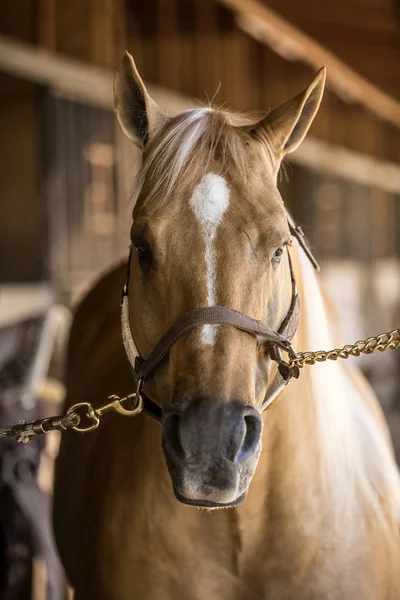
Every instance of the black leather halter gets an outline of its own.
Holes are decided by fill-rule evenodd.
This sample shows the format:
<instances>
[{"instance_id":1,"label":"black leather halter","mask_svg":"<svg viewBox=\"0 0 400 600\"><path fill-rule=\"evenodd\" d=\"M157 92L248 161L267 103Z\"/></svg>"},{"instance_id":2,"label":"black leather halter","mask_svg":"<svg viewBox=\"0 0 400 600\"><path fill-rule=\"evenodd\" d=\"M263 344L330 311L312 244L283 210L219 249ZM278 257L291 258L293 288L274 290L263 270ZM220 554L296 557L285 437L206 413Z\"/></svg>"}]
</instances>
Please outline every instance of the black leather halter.
<instances>
[{"instance_id":1,"label":"black leather halter","mask_svg":"<svg viewBox=\"0 0 400 600\"><path fill-rule=\"evenodd\" d=\"M299 376L299 368L291 365L282 358L282 351L286 352L290 358L295 358L295 352L291 344L299 323L300 305L292 262L288 253L292 287L292 295L290 308L278 331L274 331L258 321L239 311L223 306L202 307L191 310L179 317L160 339L146 359L137 356L133 365L129 348L129 341L134 344L128 318L128 292L131 256L130 251L126 279L122 296L122 310L126 312L124 325L129 331L123 331L123 338L127 354L137 385L137 395L141 394L143 401L143 412L158 421L162 420L162 408L155 403L142 392L142 388L148 377L157 367L168 354L172 347L182 336L195 327L202 325L229 325L257 336L262 339L272 359L278 363L278 371L281 381L274 385L272 392L267 391L266 398L261 408L261 412L267 407L290 380ZM290 232L297 240L311 262L315 269L319 269L318 265L304 239L304 234L301 228L295 224L292 218L288 214L288 221Z\"/></svg>"}]
</instances>

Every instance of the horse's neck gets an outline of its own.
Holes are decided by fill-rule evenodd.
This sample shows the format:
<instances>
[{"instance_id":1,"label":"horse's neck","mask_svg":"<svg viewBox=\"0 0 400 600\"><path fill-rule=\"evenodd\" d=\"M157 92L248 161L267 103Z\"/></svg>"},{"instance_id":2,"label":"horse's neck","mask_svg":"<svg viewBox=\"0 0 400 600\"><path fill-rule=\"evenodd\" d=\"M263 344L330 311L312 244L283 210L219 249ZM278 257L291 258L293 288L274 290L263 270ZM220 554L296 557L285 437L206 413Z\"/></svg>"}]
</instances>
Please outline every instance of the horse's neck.
<instances>
[{"instance_id":1,"label":"horse's neck","mask_svg":"<svg viewBox=\"0 0 400 600\"><path fill-rule=\"evenodd\" d=\"M196 557L202 557L210 568L253 580L260 576L260 587L278 585L283 580L296 588L298 577L310 579L303 587L313 589L317 584L313 578L318 573L318 592L324 591L325 581L332 581L330 573L347 573L348 586L352 585L356 566L364 577L377 561L376 557L386 557L392 550L381 531L376 535L365 525L370 515L379 528L382 517L397 536L394 513L399 489L396 469L375 414L366 401L369 392L348 379L342 365L332 364L305 368L299 379L290 384L264 414L263 450L246 499L237 509L211 512L198 511L181 506L172 495L167 473L160 449L155 460L155 448L159 448L159 430L150 423L146 423L147 452L153 457L145 469L154 469L154 477L146 476L141 487L140 506L148 506L145 497L162 495L166 518L161 520L166 544L178 563L187 560L192 548L192 534L196 531ZM294 344L300 350L317 349L331 343L326 313L318 285L312 277L304 277L302 264L295 264L302 305L302 317ZM383 497L389 499L384 508L377 505ZM152 521L151 507L147 520ZM388 518L388 507L392 512Z\"/></svg>"},{"instance_id":2,"label":"horse's neck","mask_svg":"<svg viewBox=\"0 0 400 600\"><path fill-rule=\"evenodd\" d=\"M302 568L303 561L310 558L310 548L315 548L315 539L323 533L324 515L324 503L319 483L318 439L315 431L313 406L309 394L306 376L286 388L275 402L264 414L263 448L258 465L245 502L238 509L241 530L243 534L242 541L243 557L248 556L254 553L263 557L266 562L270 556L290 561L294 570Z\"/></svg>"},{"instance_id":3,"label":"horse's neck","mask_svg":"<svg viewBox=\"0 0 400 600\"><path fill-rule=\"evenodd\" d=\"M400 504L400 488L397 470L390 451L378 406L365 382L356 374L349 372L342 364L331 362L303 368L299 380L293 381L264 414L263 451L245 503L238 510L242 520L242 528L251 544L269 544L268 553L277 538L293 561L309 560L310 548L320 549L323 538L335 547L357 549L364 540L371 521L382 539L384 529L391 529L397 536L396 521ZM298 350L312 350L329 349L336 346L331 326L331 319L316 278L301 249L297 248L295 267L301 302L301 318L294 344Z\"/></svg>"}]
</instances>

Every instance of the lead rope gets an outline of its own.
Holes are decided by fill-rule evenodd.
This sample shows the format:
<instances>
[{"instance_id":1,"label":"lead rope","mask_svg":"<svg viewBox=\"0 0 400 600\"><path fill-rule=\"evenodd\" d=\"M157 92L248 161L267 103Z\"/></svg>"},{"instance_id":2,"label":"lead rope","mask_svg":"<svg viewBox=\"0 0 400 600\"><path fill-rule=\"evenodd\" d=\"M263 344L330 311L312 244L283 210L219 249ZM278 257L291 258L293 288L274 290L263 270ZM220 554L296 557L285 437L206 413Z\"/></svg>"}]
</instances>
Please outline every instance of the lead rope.
<instances>
[{"instance_id":1,"label":"lead rope","mask_svg":"<svg viewBox=\"0 0 400 600\"><path fill-rule=\"evenodd\" d=\"M96 408L89 402L83 402L72 405L64 415L42 419L27 423L22 421L12 426L0 427L0 438L15 437L18 443L29 443L33 437L57 430L62 432L70 429L74 431L84 433L92 431L98 428L102 415L107 412L114 411L124 416L136 416L141 413L152 414L146 408L150 403L161 412L161 408L140 392L142 379L138 379L136 393L130 394L122 398L115 395L109 396L106 403ZM330 350L296 352L290 344L286 350L288 357L287 363L280 358L280 366L285 368L289 375L284 385L277 385L267 403L263 405L263 411L269 406L297 370L296 378L305 365L311 366L329 360L347 359L351 356L357 357L363 354L371 354L376 351L395 350L400 347L400 329L395 329L388 333L384 333L358 341L353 344ZM121 311L122 336L129 364L133 365L138 355L129 324L128 293L130 253L128 263L127 274L122 296ZM320 269L306 242L303 232L288 213L288 220L290 231L297 240L316 270ZM161 417L157 416L157 420L161 421Z\"/></svg>"},{"instance_id":2,"label":"lead rope","mask_svg":"<svg viewBox=\"0 0 400 600\"><path fill-rule=\"evenodd\" d=\"M62 417L53 417L34 421L29 423L19 422L15 425L0 428L0 438L16 437L18 443L26 443L31 441L34 436L44 434L54 430L63 431L70 429L74 431L84 433L92 431L98 428L102 415L107 412L114 411L124 416L137 416L143 411L143 400L141 395L134 393L122 398L115 395L109 396L107 402L96 409L88 401L72 405ZM347 359L351 356L358 357L364 354L368 355L378 351L383 352L389 349L394 350L400 348L400 329L395 329L388 333L384 333L358 341L351 345L346 345L338 349L315 351L299 352L289 360L288 366L296 366L300 369L330 360ZM81 425L83 420L87 421L87 425Z\"/></svg>"}]
</instances>

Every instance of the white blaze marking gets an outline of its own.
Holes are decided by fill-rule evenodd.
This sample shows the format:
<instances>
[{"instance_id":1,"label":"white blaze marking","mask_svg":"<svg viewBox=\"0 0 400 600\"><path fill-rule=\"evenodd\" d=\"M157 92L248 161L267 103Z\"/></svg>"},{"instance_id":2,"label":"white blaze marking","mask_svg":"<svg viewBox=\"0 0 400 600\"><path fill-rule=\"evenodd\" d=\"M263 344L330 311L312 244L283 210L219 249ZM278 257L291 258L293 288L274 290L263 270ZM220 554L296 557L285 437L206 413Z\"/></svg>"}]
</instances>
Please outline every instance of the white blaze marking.
<instances>
[{"instance_id":1,"label":"white blaze marking","mask_svg":"<svg viewBox=\"0 0 400 600\"><path fill-rule=\"evenodd\" d=\"M192 196L190 200L190 205L194 213L197 220L202 226L205 242L205 253L207 288L207 303L209 307L217 304L215 291L216 275L216 263L215 258L214 243L218 227L229 205L230 191L225 181L221 176L210 173L203 177L200 182L195 188ZM211 345L215 344L216 332L216 325L204 325L202 329L202 338L205 343Z\"/></svg>"}]
</instances>

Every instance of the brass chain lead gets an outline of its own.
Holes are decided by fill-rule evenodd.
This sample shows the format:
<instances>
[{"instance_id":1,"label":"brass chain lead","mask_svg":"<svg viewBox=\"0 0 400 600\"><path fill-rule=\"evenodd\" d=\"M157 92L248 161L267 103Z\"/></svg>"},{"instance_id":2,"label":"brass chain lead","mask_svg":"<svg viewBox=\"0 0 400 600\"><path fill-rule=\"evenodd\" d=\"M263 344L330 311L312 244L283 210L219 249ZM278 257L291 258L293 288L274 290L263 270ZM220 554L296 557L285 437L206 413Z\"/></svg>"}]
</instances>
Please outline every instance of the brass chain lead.
<instances>
[{"instance_id":1,"label":"brass chain lead","mask_svg":"<svg viewBox=\"0 0 400 600\"><path fill-rule=\"evenodd\" d=\"M290 357L289 364L290 367L296 366L301 369L306 365L312 365L329 360L347 359L351 356L358 357L362 354L371 354L378 350L382 352L388 349L394 350L400 348L400 329L395 329L388 333L383 333L377 336L358 341L351 345L346 345L342 347L326 351L322 350L316 351L297 352L295 357Z\"/></svg>"},{"instance_id":2,"label":"brass chain lead","mask_svg":"<svg viewBox=\"0 0 400 600\"><path fill-rule=\"evenodd\" d=\"M18 442L23 443L29 442L36 435L53 430L61 430L72 429L78 432L89 432L98 428L102 415L107 412L114 411L125 416L135 416L141 413L143 409L143 398L140 393L140 385L137 392L121 398L115 395L109 396L106 403L98 407L94 407L90 402L82 402L72 405L64 416L43 419L30 423L20 422L14 426L0 427L0 437L16 437ZM397 350L400 346L400 329L395 329L388 333L383 333L377 336L358 341L356 343L327 351L322 350L316 351L296 352L290 344L286 350L289 356L289 363L284 363L288 368L295 367L300 369L307 365L312 365L329 360L347 359L351 356L358 357L362 354L371 354L378 350L382 352L388 349ZM82 424L86 420L87 425ZM123 407L126 402L127 408Z\"/></svg>"}]
</instances>

